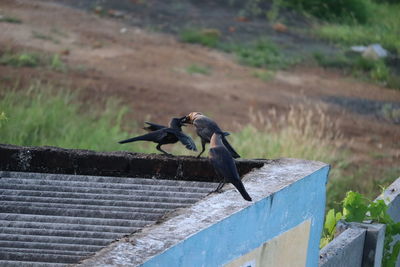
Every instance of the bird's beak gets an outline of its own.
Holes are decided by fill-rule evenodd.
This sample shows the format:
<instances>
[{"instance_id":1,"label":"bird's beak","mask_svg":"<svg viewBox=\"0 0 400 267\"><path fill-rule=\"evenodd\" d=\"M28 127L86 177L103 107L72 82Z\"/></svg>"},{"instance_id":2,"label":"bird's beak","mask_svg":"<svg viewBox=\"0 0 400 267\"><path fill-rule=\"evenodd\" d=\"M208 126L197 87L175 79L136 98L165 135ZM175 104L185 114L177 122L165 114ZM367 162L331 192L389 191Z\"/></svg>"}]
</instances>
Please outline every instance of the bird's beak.
<instances>
[{"instance_id":1,"label":"bird's beak","mask_svg":"<svg viewBox=\"0 0 400 267\"><path fill-rule=\"evenodd\" d=\"M183 124L185 123L190 123L190 118L187 116L183 116L185 117L180 118L182 125L186 126Z\"/></svg>"}]
</instances>

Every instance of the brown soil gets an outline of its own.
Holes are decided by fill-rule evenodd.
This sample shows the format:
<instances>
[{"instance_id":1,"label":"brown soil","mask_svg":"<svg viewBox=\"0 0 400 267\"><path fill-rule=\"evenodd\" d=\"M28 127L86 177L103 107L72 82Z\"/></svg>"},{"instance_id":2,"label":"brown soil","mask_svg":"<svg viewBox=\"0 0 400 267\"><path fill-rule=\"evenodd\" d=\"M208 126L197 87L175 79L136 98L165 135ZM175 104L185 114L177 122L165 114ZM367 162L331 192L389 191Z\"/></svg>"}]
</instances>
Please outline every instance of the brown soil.
<instances>
[{"instance_id":1,"label":"brown soil","mask_svg":"<svg viewBox=\"0 0 400 267\"><path fill-rule=\"evenodd\" d=\"M133 110L132 119L140 121L151 118L154 122L165 123L173 116L183 115L193 111L201 111L211 116L227 129L246 124L249 120L249 109L265 112L275 108L279 114L287 112L291 106L300 105L307 108L324 107L330 120L338 120L340 129L345 137L353 140L351 147L356 158L364 161L373 150L388 156L373 162L379 164L392 164L400 159L400 125L385 121L369 114L354 113L339 106L322 100L330 97L357 98L377 101L400 102L400 92L355 80L332 71L314 67L299 66L288 71L279 71L272 81L265 82L253 76L255 69L237 64L232 56L200 46L180 43L173 37L165 34L148 32L142 29L127 25L117 19L103 18L93 14L59 5L51 1L27 0L2 0L0 4L0 14L20 18L22 24L0 23L0 49L35 50L48 53L59 53L70 69L67 73L40 68L15 68L7 66L0 66L0 83L11 85L19 79L21 88L35 78L71 88L81 89L87 99L102 102L112 97L119 98ZM208 66L211 70L210 75L190 74L185 69L194 64Z\"/></svg>"}]
</instances>

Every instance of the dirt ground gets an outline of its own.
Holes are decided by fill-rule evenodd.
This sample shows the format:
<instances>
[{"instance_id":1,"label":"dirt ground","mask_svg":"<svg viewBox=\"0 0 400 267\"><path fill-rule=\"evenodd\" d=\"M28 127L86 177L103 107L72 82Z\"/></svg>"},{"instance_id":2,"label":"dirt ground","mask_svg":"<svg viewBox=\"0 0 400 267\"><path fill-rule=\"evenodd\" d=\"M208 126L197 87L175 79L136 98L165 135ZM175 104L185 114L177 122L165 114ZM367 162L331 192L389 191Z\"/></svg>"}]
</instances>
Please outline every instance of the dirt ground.
<instances>
[{"instance_id":1,"label":"dirt ground","mask_svg":"<svg viewBox=\"0 0 400 267\"><path fill-rule=\"evenodd\" d=\"M400 125L381 117L381 107L387 103L400 107L400 92L375 85L357 81L333 71L314 67L299 66L287 71L279 71L271 81L265 82L253 75L256 69L237 64L232 55L196 45L185 44L178 41L171 35L152 32L130 25L119 19L98 16L92 12L87 12L61 5L53 1L25 0L1 0L0 5L0 14L20 18L21 24L0 22L0 49L34 50L49 53L59 53L70 69L67 73L40 68L15 68L7 66L0 66L0 82L11 86L18 79L21 87L33 79L38 79L73 89L80 89L88 100L102 102L111 97L119 98L133 110L132 119L139 121L150 119L156 122L165 123L173 116L184 115L192 111L201 111L211 116L228 130L239 127L248 123L250 109L266 113L273 108L279 113L286 113L291 106L302 106L309 110L320 106L325 109L329 119L338 121L340 130L345 138L352 141L349 145L358 160L368 160L370 164L393 164L400 162ZM209 75L187 73L186 68L194 64L208 66L211 70ZM386 155L376 160L369 158L372 151Z\"/></svg>"}]
</instances>

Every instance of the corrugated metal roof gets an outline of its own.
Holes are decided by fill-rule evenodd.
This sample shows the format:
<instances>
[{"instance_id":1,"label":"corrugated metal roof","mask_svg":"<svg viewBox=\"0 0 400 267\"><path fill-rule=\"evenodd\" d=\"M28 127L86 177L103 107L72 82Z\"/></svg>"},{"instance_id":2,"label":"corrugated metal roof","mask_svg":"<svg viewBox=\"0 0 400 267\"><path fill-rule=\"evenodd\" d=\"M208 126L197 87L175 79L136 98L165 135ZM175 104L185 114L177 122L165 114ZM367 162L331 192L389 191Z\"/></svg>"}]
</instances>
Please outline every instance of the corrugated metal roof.
<instances>
[{"instance_id":1,"label":"corrugated metal roof","mask_svg":"<svg viewBox=\"0 0 400 267\"><path fill-rule=\"evenodd\" d=\"M215 183L135 178L106 177L75 175L49 174L14 172L0 172L0 265L17 266L55 266L75 263L93 254L114 240L122 237L157 221L166 213L177 208L188 207L217 187Z\"/></svg>"}]
</instances>

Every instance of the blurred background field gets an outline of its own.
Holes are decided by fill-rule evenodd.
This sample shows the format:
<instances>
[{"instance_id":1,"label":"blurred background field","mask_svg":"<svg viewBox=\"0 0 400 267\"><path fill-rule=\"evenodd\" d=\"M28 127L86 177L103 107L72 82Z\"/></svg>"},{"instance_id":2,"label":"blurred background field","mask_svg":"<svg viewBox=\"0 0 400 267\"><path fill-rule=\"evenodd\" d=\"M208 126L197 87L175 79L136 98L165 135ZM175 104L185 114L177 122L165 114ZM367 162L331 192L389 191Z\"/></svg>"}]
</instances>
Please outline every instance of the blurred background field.
<instances>
[{"instance_id":1,"label":"blurred background field","mask_svg":"<svg viewBox=\"0 0 400 267\"><path fill-rule=\"evenodd\" d=\"M328 188L328 207L339 207L339 203L349 189L373 198L386 186L400 175L400 38L399 2L362 0L340 1L297 0L285 1L204 1L200 4L195 1L78 1L15 1L8 0L0 2L0 121L0 143L30 146L45 145L103 151L127 150L132 152L157 153L154 144L142 143L119 145L117 141L145 132L141 129L145 120L166 125L170 118L184 115L192 111L200 111L213 118L231 133L229 140L243 158L267 158L294 157L326 162L332 166ZM378 42L389 54L383 58L366 57L351 51L350 46L367 46ZM164 148L176 154L196 155L177 144ZM199 142L191 126L183 129L192 135L199 147Z\"/></svg>"}]
</instances>

